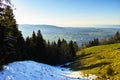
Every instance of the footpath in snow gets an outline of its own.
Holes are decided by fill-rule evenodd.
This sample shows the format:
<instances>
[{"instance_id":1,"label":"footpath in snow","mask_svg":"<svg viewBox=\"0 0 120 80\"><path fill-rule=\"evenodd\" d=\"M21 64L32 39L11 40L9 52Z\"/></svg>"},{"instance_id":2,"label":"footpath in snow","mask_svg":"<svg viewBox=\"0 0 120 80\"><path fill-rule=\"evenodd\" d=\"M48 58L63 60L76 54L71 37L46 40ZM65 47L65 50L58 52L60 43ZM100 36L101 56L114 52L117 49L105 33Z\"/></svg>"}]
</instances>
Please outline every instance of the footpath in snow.
<instances>
[{"instance_id":1,"label":"footpath in snow","mask_svg":"<svg viewBox=\"0 0 120 80\"><path fill-rule=\"evenodd\" d=\"M15 62L11 63L6 66L5 65L3 71L0 72L0 80L92 80L96 78L96 76L94 75L90 75L87 77L82 77L82 73L68 70L69 69L64 68L56 67L45 64L39 63L32 61L18 61L20 62Z\"/></svg>"}]
</instances>

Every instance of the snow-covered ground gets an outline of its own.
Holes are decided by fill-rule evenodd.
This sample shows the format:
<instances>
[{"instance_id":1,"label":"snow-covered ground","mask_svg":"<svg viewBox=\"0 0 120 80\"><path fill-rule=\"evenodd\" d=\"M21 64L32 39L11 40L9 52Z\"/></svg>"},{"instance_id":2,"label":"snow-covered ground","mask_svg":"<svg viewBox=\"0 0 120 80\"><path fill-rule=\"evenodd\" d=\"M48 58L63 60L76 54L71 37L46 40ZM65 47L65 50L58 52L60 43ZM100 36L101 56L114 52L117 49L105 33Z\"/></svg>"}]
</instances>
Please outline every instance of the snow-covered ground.
<instances>
[{"instance_id":1,"label":"snow-covered ground","mask_svg":"<svg viewBox=\"0 0 120 80\"><path fill-rule=\"evenodd\" d=\"M65 68L56 67L45 64L39 63L32 61L18 61L20 62L15 62L11 63L6 66L5 65L3 71L0 72L0 80L90 80L90 79L92 80L96 78L96 76L95 75L91 75L88 77L82 77L82 73L80 72L71 71Z\"/></svg>"}]
</instances>

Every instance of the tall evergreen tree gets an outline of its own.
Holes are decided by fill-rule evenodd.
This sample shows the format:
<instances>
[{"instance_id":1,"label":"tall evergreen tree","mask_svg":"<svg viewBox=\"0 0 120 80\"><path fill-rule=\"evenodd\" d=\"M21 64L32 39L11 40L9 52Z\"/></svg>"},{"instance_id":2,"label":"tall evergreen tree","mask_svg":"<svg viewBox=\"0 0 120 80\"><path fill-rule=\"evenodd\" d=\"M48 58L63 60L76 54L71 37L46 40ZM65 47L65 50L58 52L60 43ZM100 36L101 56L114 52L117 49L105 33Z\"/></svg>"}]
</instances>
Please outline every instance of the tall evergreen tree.
<instances>
[{"instance_id":1,"label":"tall evergreen tree","mask_svg":"<svg viewBox=\"0 0 120 80\"><path fill-rule=\"evenodd\" d=\"M74 46L73 41L71 41L69 43L70 53L72 56L73 57L77 56L76 55L75 47Z\"/></svg>"},{"instance_id":2,"label":"tall evergreen tree","mask_svg":"<svg viewBox=\"0 0 120 80\"><path fill-rule=\"evenodd\" d=\"M118 32L116 32L114 38L117 42L119 41L120 43L120 33Z\"/></svg>"},{"instance_id":3,"label":"tall evergreen tree","mask_svg":"<svg viewBox=\"0 0 120 80\"><path fill-rule=\"evenodd\" d=\"M35 55L34 56L30 56L32 57L30 58L34 60L36 55L35 56L36 51L36 35L34 31L33 30L32 37L30 39L30 44L29 48L30 46L29 50L31 54L31 55Z\"/></svg>"},{"instance_id":4,"label":"tall evergreen tree","mask_svg":"<svg viewBox=\"0 0 120 80\"><path fill-rule=\"evenodd\" d=\"M38 30L36 40L36 45L37 51L37 55L39 59L44 60L45 58L45 50L46 46L45 48L45 42L41 34L41 32L42 31Z\"/></svg>"},{"instance_id":5,"label":"tall evergreen tree","mask_svg":"<svg viewBox=\"0 0 120 80\"><path fill-rule=\"evenodd\" d=\"M7 7L4 8L1 8L2 10L0 12L1 16L0 16L0 26L2 27L0 29L1 29L1 35L3 38L2 39L3 39L4 46L3 47L4 50L3 51L5 51L4 53L8 52L9 49L9 52L12 52L10 51L10 48L13 50L12 48L13 48L13 37L10 35L8 33L11 31L8 29L9 24L12 24L10 22L12 22L12 19L13 17L11 17L11 15L8 15L12 13L12 11L8 5ZM11 32L12 32L12 31Z\"/></svg>"},{"instance_id":6,"label":"tall evergreen tree","mask_svg":"<svg viewBox=\"0 0 120 80\"><path fill-rule=\"evenodd\" d=\"M76 43L78 42L74 42L73 44L75 49L75 52L77 52L79 48L78 44Z\"/></svg>"},{"instance_id":7,"label":"tall evergreen tree","mask_svg":"<svg viewBox=\"0 0 120 80\"><path fill-rule=\"evenodd\" d=\"M5 6L3 9L1 6L0 10L1 8L0 15L0 30L1 36L0 34L1 40L1 42L2 40L4 44L3 45L1 49L3 50L1 52L5 54L1 56L3 57L1 58L3 58L2 60L4 59L3 63L12 62L10 61L19 60L17 59L19 54L20 56L22 52L23 54L23 46L24 40L21 33L18 29L18 27L16 23L16 20L15 20L12 8L9 6ZM18 55L15 53L19 53Z\"/></svg>"},{"instance_id":8,"label":"tall evergreen tree","mask_svg":"<svg viewBox=\"0 0 120 80\"><path fill-rule=\"evenodd\" d=\"M32 45L35 45L36 39L36 35L34 31L33 30L31 41L32 41Z\"/></svg>"},{"instance_id":9,"label":"tall evergreen tree","mask_svg":"<svg viewBox=\"0 0 120 80\"><path fill-rule=\"evenodd\" d=\"M62 43L60 38L59 38L57 43L58 45L58 47L60 47Z\"/></svg>"}]
</instances>

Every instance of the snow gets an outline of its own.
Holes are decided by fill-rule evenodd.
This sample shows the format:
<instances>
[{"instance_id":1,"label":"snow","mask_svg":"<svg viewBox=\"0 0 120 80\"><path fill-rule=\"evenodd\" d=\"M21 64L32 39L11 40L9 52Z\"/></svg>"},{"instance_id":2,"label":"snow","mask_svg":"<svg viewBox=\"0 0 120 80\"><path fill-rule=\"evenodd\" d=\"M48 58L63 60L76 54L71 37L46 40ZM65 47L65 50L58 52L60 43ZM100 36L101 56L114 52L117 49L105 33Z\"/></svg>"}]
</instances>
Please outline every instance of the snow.
<instances>
[{"instance_id":1,"label":"snow","mask_svg":"<svg viewBox=\"0 0 120 80\"><path fill-rule=\"evenodd\" d=\"M82 77L82 73L80 72L70 71L69 69L63 68L52 66L45 64L39 63L32 61L17 61L19 62L14 62L7 65L8 66L3 66L3 70L0 73L0 80L90 80L90 79L92 80L96 78L96 76L95 75L91 75L87 77Z\"/></svg>"},{"instance_id":2,"label":"snow","mask_svg":"<svg viewBox=\"0 0 120 80\"><path fill-rule=\"evenodd\" d=\"M58 67L67 66L73 63L71 62L67 62L67 63L60 65L56 66Z\"/></svg>"}]
</instances>

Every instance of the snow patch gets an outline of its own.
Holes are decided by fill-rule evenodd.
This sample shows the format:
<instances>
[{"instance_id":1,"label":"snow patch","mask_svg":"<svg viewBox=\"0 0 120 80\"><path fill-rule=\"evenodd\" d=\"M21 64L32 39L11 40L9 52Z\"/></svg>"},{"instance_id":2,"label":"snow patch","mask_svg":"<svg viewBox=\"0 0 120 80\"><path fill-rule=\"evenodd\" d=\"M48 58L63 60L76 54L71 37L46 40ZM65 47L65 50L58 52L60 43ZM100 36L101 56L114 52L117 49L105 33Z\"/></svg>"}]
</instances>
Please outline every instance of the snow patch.
<instances>
[{"instance_id":1,"label":"snow patch","mask_svg":"<svg viewBox=\"0 0 120 80\"><path fill-rule=\"evenodd\" d=\"M69 69L57 67L52 66L45 64L39 63L32 61L18 61L20 62L15 62L11 63L6 66L3 67L3 71L0 72L0 80L89 80L87 79L91 80L90 79L92 80L96 78L96 76L90 75L88 76L90 77L83 77L81 72L77 72L71 71Z\"/></svg>"}]
</instances>

